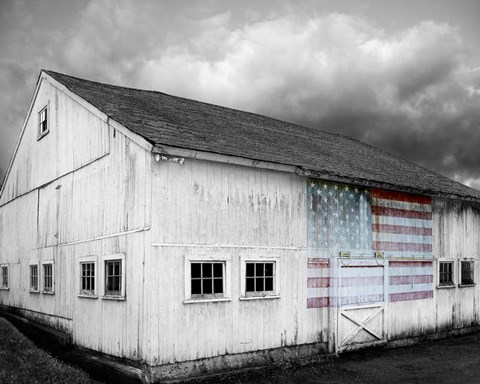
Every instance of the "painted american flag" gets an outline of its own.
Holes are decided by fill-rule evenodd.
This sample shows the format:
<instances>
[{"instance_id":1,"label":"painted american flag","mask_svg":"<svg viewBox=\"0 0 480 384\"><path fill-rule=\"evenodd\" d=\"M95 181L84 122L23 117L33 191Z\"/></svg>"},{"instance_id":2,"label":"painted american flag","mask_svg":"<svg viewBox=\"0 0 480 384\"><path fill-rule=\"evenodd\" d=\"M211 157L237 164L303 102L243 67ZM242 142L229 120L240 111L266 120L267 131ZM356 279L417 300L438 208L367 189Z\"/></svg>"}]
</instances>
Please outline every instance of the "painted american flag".
<instances>
[{"instance_id":1,"label":"painted american flag","mask_svg":"<svg viewBox=\"0 0 480 384\"><path fill-rule=\"evenodd\" d=\"M308 253L307 308L319 308L334 305L359 304L381 300L383 290L381 272L383 268L372 266L342 268L342 276L335 281L330 277L331 272L328 258L340 251L345 251L360 255L374 255L375 251L383 252L387 259L395 259L388 262L388 292L388 300L392 302L433 298L432 226L432 206L430 197L377 189L369 189L315 180L309 180L307 188L309 205L308 214ZM332 297L333 285L337 285L338 297Z\"/></svg>"},{"instance_id":2,"label":"painted american flag","mask_svg":"<svg viewBox=\"0 0 480 384\"><path fill-rule=\"evenodd\" d=\"M389 294L388 301L393 302L428 299L433 298L433 260L395 260L389 262Z\"/></svg>"},{"instance_id":3,"label":"painted american flag","mask_svg":"<svg viewBox=\"0 0 480 384\"><path fill-rule=\"evenodd\" d=\"M377 189L371 189L371 196L373 249L377 251L382 251L386 256L411 257L421 257L432 258L432 206L430 197Z\"/></svg>"}]
</instances>

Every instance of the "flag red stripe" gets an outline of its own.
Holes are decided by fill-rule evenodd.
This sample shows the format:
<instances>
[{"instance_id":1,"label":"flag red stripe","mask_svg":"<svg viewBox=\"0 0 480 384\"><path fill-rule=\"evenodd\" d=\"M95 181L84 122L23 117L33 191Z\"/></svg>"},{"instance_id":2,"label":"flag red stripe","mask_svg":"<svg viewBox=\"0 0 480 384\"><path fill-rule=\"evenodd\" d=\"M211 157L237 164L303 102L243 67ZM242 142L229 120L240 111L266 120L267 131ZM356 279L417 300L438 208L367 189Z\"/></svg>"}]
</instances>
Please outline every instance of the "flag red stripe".
<instances>
[{"instance_id":1,"label":"flag red stripe","mask_svg":"<svg viewBox=\"0 0 480 384\"><path fill-rule=\"evenodd\" d=\"M397 260L395 261L390 261L389 263L389 267L402 267L406 268L417 267L432 267L433 265L433 261L405 261Z\"/></svg>"},{"instance_id":2,"label":"flag red stripe","mask_svg":"<svg viewBox=\"0 0 480 384\"><path fill-rule=\"evenodd\" d=\"M430 228L415 227L407 226L396 225L378 224L372 224L372 231L374 232L385 233L404 234L424 236L432 236L432 229Z\"/></svg>"},{"instance_id":3,"label":"flag red stripe","mask_svg":"<svg viewBox=\"0 0 480 384\"><path fill-rule=\"evenodd\" d=\"M325 268L329 268L329 259L325 258L308 258L307 264L307 268L312 269Z\"/></svg>"},{"instance_id":4,"label":"flag red stripe","mask_svg":"<svg viewBox=\"0 0 480 384\"><path fill-rule=\"evenodd\" d=\"M403 301L418 300L422 299L433 298L433 291L415 291L417 292L399 293L391 294L390 293L389 298L391 302Z\"/></svg>"},{"instance_id":5,"label":"flag red stripe","mask_svg":"<svg viewBox=\"0 0 480 384\"><path fill-rule=\"evenodd\" d=\"M376 189L371 189L371 195L373 198L377 198L407 202L423 204L431 204L431 198L426 196L406 194L406 193Z\"/></svg>"},{"instance_id":6,"label":"flag red stripe","mask_svg":"<svg viewBox=\"0 0 480 384\"><path fill-rule=\"evenodd\" d=\"M320 308L329 307L330 302L330 298L328 297L318 297L314 298L307 298L307 308Z\"/></svg>"},{"instance_id":7,"label":"flag red stripe","mask_svg":"<svg viewBox=\"0 0 480 384\"><path fill-rule=\"evenodd\" d=\"M398 217L418 219L432 220L432 212L425 212L412 210L393 208L389 208L385 207L375 206L372 203L372 215L385 216Z\"/></svg>"},{"instance_id":8,"label":"flag red stripe","mask_svg":"<svg viewBox=\"0 0 480 384\"><path fill-rule=\"evenodd\" d=\"M389 281L390 279L390 285L396 285L413 284L432 283L433 281L433 275L413 275L409 276L390 276Z\"/></svg>"},{"instance_id":9,"label":"flag red stripe","mask_svg":"<svg viewBox=\"0 0 480 384\"><path fill-rule=\"evenodd\" d=\"M373 246L374 250L387 251L407 251L428 252L432 252L432 244L407 243L395 242L388 242L374 241Z\"/></svg>"}]
</instances>

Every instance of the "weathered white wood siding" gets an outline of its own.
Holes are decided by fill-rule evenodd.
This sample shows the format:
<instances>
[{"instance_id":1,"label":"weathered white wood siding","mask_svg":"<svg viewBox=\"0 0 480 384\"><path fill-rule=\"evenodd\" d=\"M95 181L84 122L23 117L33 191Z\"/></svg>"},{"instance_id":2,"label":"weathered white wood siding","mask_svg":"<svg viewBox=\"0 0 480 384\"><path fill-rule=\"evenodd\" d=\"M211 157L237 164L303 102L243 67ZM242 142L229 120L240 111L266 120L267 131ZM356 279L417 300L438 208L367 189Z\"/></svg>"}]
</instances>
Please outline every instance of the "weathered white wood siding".
<instances>
[{"instance_id":1,"label":"weathered white wood siding","mask_svg":"<svg viewBox=\"0 0 480 384\"><path fill-rule=\"evenodd\" d=\"M452 330L479 324L480 309L478 304L480 292L478 282L480 275L480 265L479 261L480 247L480 210L476 204L452 200L433 199L432 203L433 213L433 255L435 259L434 266L434 298L430 299L400 302L388 304L387 312L389 321L388 327L389 339L398 339L430 333ZM460 260L474 259L475 276L476 286L460 287ZM438 287L439 261L454 261L454 285L450 287Z\"/></svg>"},{"instance_id":2,"label":"weathered white wood siding","mask_svg":"<svg viewBox=\"0 0 480 384\"><path fill-rule=\"evenodd\" d=\"M480 287L478 283L480 276L480 207L471 203L451 200L443 200L437 199L434 203L434 253L437 258L447 261L454 261L454 276L455 288L436 289L437 314L436 325L438 331L478 324L480 314L479 301ZM459 287L460 281L460 261L468 258L474 258L475 277L476 287ZM438 278L435 283L438 284Z\"/></svg>"},{"instance_id":3,"label":"weathered white wood siding","mask_svg":"<svg viewBox=\"0 0 480 384\"><path fill-rule=\"evenodd\" d=\"M143 293L143 265L145 237L148 231L150 216L147 198L146 184L149 179L150 154L112 127L95 113L84 108L67 94L43 79L9 176L0 209L0 263L8 262L10 270L10 291L0 291L0 304L24 309L27 315L73 333L74 343L113 355L141 360L143 353L142 341L144 312ZM101 272L102 256L125 253L126 301L102 300L102 287L97 285L99 299L79 298L79 258L94 255L97 259L97 275ZM54 295L29 292L29 264L53 260L55 278ZM37 142L37 112L48 103L50 112L49 120L50 132Z\"/></svg>"},{"instance_id":4,"label":"weathered white wood siding","mask_svg":"<svg viewBox=\"0 0 480 384\"><path fill-rule=\"evenodd\" d=\"M109 152L109 140L107 123L79 105L73 100L44 79L42 82L34 102L12 167L0 200L0 205L87 164ZM38 141L38 113L46 106L48 106L48 122L50 129L49 133Z\"/></svg>"},{"instance_id":5,"label":"weathered white wood siding","mask_svg":"<svg viewBox=\"0 0 480 384\"><path fill-rule=\"evenodd\" d=\"M152 182L152 253L147 262L147 284L146 301L149 307L148 346L152 364L158 364L300 344L327 341L328 309L307 309L306 198L305 179L292 174L197 160L187 159L183 168L173 163L151 163L154 175ZM228 259L232 276L225 282L231 288L231 301L223 302L185 304L185 256L202 255ZM279 257L278 268L280 275L280 299L240 301L241 256Z\"/></svg>"}]
</instances>

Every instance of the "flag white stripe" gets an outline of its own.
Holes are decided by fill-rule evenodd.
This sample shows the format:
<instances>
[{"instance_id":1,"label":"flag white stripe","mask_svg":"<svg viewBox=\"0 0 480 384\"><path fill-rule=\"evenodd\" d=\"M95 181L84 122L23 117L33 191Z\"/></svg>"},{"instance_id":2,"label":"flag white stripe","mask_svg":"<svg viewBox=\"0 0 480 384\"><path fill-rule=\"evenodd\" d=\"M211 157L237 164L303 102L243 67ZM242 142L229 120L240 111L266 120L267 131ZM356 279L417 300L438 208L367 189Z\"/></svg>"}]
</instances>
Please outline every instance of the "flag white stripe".
<instances>
[{"instance_id":1,"label":"flag white stripe","mask_svg":"<svg viewBox=\"0 0 480 384\"><path fill-rule=\"evenodd\" d=\"M372 224L381 224L394 225L414 227L427 228L432 228L432 220L414 219L400 217L384 216L372 215Z\"/></svg>"},{"instance_id":2,"label":"flag white stripe","mask_svg":"<svg viewBox=\"0 0 480 384\"><path fill-rule=\"evenodd\" d=\"M307 288L307 298L324 297L329 297L329 288Z\"/></svg>"},{"instance_id":3,"label":"flag white stripe","mask_svg":"<svg viewBox=\"0 0 480 384\"><path fill-rule=\"evenodd\" d=\"M346 297L365 296L375 294L384 294L384 289L383 285L372 285L374 286L362 287L341 287L337 288L337 293L338 297Z\"/></svg>"},{"instance_id":4,"label":"flag white stripe","mask_svg":"<svg viewBox=\"0 0 480 384\"><path fill-rule=\"evenodd\" d=\"M423 236L407 234L399 234L380 232L373 232L373 241L375 241L405 243L428 244L432 244L432 236Z\"/></svg>"},{"instance_id":5,"label":"flag white stripe","mask_svg":"<svg viewBox=\"0 0 480 384\"><path fill-rule=\"evenodd\" d=\"M390 208L402 209L409 210L413 210L423 212L432 212L432 208L430 204L411 203L402 201L384 199L374 198L372 200L372 206L376 206Z\"/></svg>"},{"instance_id":6,"label":"flag white stripe","mask_svg":"<svg viewBox=\"0 0 480 384\"><path fill-rule=\"evenodd\" d=\"M311 278L320 277L328 277L329 275L329 269L327 268L308 268L307 271L307 277L313 277Z\"/></svg>"},{"instance_id":7,"label":"flag white stripe","mask_svg":"<svg viewBox=\"0 0 480 384\"><path fill-rule=\"evenodd\" d=\"M341 278L360 277L364 278L369 277L382 277L384 273L384 268L380 267L342 267L341 272Z\"/></svg>"},{"instance_id":8,"label":"flag white stripe","mask_svg":"<svg viewBox=\"0 0 480 384\"><path fill-rule=\"evenodd\" d=\"M408 293L418 291L428 291L433 290L433 284L431 283L423 283L419 284L411 284L397 285L393 285L389 286L388 290L389 294L404 293Z\"/></svg>"},{"instance_id":9,"label":"flag white stripe","mask_svg":"<svg viewBox=\"0 0 480 384\"><path fill-rule=\"evenodd\" d=\"M389 276L405 276L426 275L433 275L433 267L428 266L422 267L418 266L420 267L407 267L403 268L399 267L390 267L389 270Z\"/></svg>"},{"instance_id":10,"label":"flag white stripe","mask_svg":"<svg viewBox=\"0 0 480 384\"><path fill-rule=\"evenodd\" d=\"M382 251L384 254L384 256L388 256L398 258L420 258L432 260L432 254L431 252L409 251Z\"/></svg>"}]
</instances>

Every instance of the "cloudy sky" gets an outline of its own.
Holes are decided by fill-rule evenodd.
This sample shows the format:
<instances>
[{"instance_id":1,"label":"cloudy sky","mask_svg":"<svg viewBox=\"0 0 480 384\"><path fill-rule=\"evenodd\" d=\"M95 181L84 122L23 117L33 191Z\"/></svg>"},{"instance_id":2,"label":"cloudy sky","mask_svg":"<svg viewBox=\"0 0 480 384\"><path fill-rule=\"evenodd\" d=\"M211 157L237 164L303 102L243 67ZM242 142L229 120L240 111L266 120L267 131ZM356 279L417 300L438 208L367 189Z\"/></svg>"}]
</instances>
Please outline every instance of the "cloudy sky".
<instances>
[{"instance_id":1,"label":"cloudy sky","mask_svg":"<svg viewBox=\"0 0 480 384\"><path fill-rule=\"evenodd\" d=\"M0 179L5 173L28 107L40 69L44 68L80 77L114 84L155 90L259 113L308 126L347 134L469 185L480 189L480 9L479 0L256 0L158 1L128 0L68 1L60 0L0 1Z\"/></svg>"}]
</instances>

